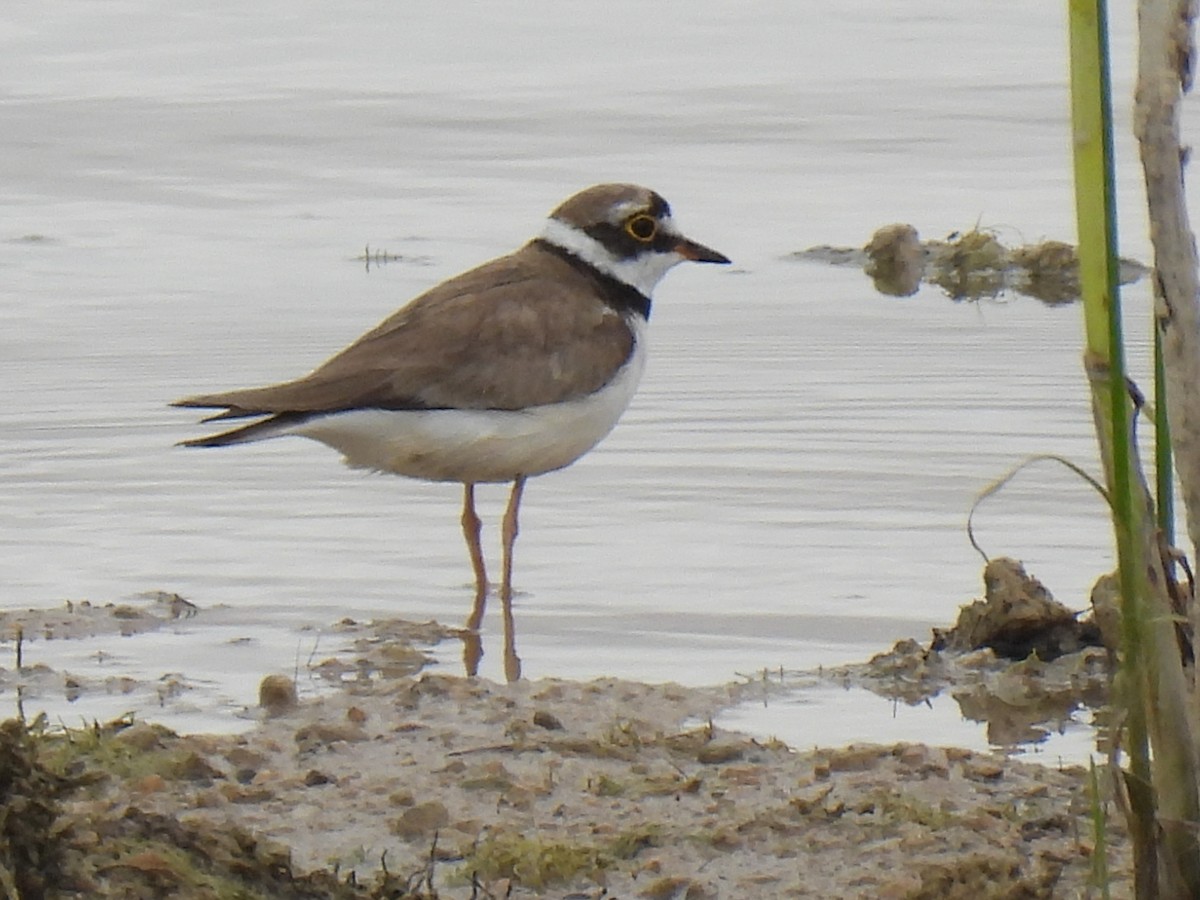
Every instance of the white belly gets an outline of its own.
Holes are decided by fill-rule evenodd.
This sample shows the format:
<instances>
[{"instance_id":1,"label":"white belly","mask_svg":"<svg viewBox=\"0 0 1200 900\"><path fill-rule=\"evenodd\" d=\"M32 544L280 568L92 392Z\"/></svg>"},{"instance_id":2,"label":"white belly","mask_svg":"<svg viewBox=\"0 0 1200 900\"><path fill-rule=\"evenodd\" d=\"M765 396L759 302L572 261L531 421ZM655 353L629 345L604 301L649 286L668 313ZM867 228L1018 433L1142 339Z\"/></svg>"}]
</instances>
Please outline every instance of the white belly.
<instances>
[{"instance_id":1,"label":"white belly","mask_svg":"<svg viewBox=\"0 0 1200 900\"><path fill-rule=\"evenodd\" d=\"M516 411L484 410L354 410L322 416L278 432L315 439L341 452L349 466L434 481L503 482L556 470L574 462L610 432L632 398L644 368L645 352L640 328L631 357L614 379L598 392L579 399Z\"/></svg>"}]
</instances>

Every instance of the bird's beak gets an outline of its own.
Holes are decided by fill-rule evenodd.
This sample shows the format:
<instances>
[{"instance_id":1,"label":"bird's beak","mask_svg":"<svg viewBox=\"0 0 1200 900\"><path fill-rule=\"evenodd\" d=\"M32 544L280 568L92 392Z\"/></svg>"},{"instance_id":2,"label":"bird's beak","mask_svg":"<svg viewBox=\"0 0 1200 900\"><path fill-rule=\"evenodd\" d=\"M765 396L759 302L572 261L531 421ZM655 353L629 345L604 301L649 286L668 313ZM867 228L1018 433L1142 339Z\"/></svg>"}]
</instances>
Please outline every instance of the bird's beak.
<instances>
[{"instance_id":1,"label":"bird's beak","mask_svg":"<svg viewBox=\"0 0 1200 900\"><path fill-rule=\"evenodd\" d=\"M678 254L688 260L707 263L728 264L732 261L722 254L703 245L686 238L680 238L678 242L673 249Z\"/></svg>"}]
</instances>

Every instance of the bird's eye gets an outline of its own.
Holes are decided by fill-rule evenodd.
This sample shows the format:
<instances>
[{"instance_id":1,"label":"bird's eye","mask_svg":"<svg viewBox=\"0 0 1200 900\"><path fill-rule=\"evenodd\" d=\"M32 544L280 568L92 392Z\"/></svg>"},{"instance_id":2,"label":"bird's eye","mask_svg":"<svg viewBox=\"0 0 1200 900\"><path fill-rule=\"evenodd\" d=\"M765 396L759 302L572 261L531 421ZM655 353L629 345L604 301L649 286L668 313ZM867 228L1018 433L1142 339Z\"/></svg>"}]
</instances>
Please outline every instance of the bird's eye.
<instances>
[{"instance_id":1,"label":"bird's eye","mask_svg":"<svg viewBox=\"0 0 1200 900\"><path fill-rule=\"evenodd\" d=\"M641 242L648 242L652 240L657 232L658 224L654 218L646 214L637 214L628 219L625 224L625 230L633 238Z\"/></svg>"}]
</instances>

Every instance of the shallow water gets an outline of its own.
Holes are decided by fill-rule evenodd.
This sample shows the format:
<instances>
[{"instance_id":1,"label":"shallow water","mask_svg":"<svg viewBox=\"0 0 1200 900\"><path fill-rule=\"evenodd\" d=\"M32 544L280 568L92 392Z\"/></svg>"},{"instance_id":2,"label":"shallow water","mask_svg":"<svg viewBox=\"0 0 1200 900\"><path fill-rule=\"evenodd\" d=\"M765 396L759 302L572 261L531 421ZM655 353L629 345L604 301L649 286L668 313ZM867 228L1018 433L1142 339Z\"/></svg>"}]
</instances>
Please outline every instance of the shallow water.
<instances>
[{"instance_id":1,"label":"shallow water","mask_svg":"<svg viewBox=\"0 0 1200 900\"><path fill-rule=\"evenodd\" d=\"M117 600L150 589L177 591L202 607L235 606L255 644L257 670L224 664L227 635L196 620L177 626L195 644L185 669L210 687L212 715L197 727L225 728L224 710L252 700L258 674L293 668L297 627L383 614L456 623L468 614L470 571L458 531L458 489L352 473L326 449L297 440L210 453L171 447L197 432L190 413L165 407L184 393L266 383L303 373L425 287L529 238L548 209L585 184L637 180L663 192L687 232L733 257L731 268L685 267L670 274L656 295L649 366L639 395L611 438L573 468L530 482L517 554L517 637L527 677L601 675L707 684L764 668L798 669L862 658L904 637L924 637L980 591L981 563L963 531L972 498L1027 454L1056 453L1097 466L1079 357L1080 311L1023 299L955 304L930 287L904 301L875 295L862 273L787 260L790 252L818 243L861 245L879 224L905 219L930 238L983 223L1009 242L1073 238L1064 23L1056 5L928 2L917 11L874 0L848 4L673 4L491 3L464 14L439 4L223 4L204 0L170 13L144 0L99 5L55 0L0 15L0 150L8 187L0 233L0 575L6 607ZM1092 580L1112 563L1103 505L1070 474L1039 466L981 509L976 530L988 553L1018 556L1066 603L1081 608ZM1148 258L1136 155L1121 136L1119 189L1125 254ZM1146 287L1126 291L1134 371L1146 369ZM857 701L847 696L805 702L801 722L859 721ZM177 639L139 637L139 663L147 671L180 668ZM1114 47L1118 96L1129 96L1130 23L1118 21ZM503 489L482 491L493 568ZM488 618L483 674L501 678L497 619ZM369 270L354 258L368 246L404 257ZM860 739L893 739L884 717L861 725ZM763 730L787 731L784 711Z\"/></svg>"}]
</instances>

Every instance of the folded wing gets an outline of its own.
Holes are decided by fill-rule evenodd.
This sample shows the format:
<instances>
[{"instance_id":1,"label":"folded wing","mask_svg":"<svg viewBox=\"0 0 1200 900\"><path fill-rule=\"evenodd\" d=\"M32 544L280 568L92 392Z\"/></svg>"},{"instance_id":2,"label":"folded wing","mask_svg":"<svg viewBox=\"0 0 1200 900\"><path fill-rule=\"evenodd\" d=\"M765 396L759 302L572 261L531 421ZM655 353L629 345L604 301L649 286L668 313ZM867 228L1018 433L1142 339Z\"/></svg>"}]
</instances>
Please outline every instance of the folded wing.
<instances>
[{"instance_id":1,"label":"folded wing","mask_svg":"<svg viewBox=\"0 0 1200 900\"><path fill-rule=\"evenodd\" d=\"M223 410L205 421L252 417L271 417L225 434L188 443L229 443L269 436L279 425L299 422L316 415L352 409L484 409L513 410L560 402L593 392L608 382L632 354L634 335L622 316L588 291L576 269L531 245L443 283L420 296L305 377L276 385L186 397L172 405Z\"/></svg>"}]
</instances>

